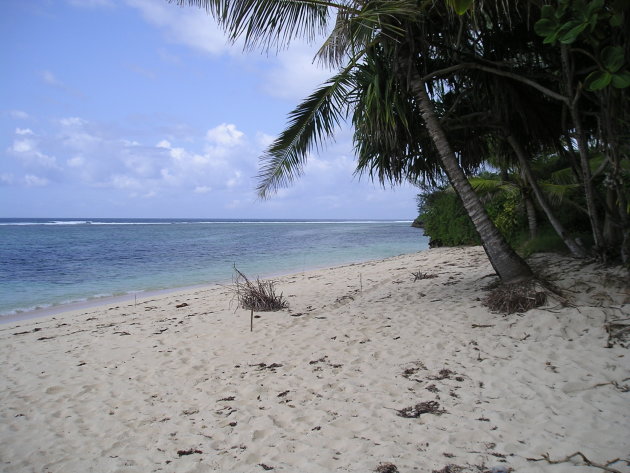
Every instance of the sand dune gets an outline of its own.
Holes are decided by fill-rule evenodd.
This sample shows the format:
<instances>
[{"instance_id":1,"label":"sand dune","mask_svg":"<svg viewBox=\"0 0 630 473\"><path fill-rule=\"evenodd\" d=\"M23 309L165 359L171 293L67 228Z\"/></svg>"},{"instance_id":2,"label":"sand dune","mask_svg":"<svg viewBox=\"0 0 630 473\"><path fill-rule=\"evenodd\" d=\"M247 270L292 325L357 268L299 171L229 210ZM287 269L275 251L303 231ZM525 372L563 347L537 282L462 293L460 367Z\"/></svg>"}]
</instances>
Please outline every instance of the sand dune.
<instances>
[{"instance_id":1,"label":"sand dune","mask_svg":"<svg viewBox=\"0 0 630 473\"><path fill-rule=\"evenodd\" d=\"M279 288L289 300L290 310L258 314L251 333L249 312L236 308L229 288L216 286L119 304L0 326L2 383L0 410L0 470L8 472L323 472L370 472L389 462L402 473L441 471L589 472L600 471L578 458L555 465L529 459L562 459L580 450L593 463L604 464L620 458L608 468L630 473L630 354L622 341L611 344L607 328L627 323L630 316L630 288L624 271L549 255L534 256L532 263L566 292L570 307L552 299L542 308L508 316L491 313L482 304L486 286L496 280L482 249L476 247L432 250L387 259L277 278ZM417 270L437 277L413 281Z\"/></svg>"}]
</instances>

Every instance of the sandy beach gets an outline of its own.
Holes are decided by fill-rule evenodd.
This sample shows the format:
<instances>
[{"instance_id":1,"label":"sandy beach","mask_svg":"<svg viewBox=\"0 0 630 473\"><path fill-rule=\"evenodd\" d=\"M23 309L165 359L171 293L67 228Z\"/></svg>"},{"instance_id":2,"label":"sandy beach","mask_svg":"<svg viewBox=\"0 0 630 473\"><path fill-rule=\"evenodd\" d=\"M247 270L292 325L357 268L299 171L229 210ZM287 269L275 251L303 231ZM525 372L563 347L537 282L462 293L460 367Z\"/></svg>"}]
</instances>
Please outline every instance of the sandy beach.
<instances>
[{"instance_id":1,"label":"sandy beach","mask_svg":"<svg viewBox=\"0 0 630 473\"><path fill-rule=\"evenodd\" d=\"M419 472L571 472L630 471L630 357L627 326L630 316L630 288L627 271L548 254L531 257L532 266L564 291L567 301L552 298L541 308L510 315L492 313L481 303L496 278L481 247L430 250L381 260L279 277L276 288L289 300L289 310L259 313L250 332L250 312L238 308L230 287L213 286L94 308L0 325L1 380L0 417L0 471L7 472L60 473L79 472L363 472L380 471ZM412 271L436 276L415 281ZM553 465L580 451L595 467L579 456Z\"/></svg>"}]
</instances>

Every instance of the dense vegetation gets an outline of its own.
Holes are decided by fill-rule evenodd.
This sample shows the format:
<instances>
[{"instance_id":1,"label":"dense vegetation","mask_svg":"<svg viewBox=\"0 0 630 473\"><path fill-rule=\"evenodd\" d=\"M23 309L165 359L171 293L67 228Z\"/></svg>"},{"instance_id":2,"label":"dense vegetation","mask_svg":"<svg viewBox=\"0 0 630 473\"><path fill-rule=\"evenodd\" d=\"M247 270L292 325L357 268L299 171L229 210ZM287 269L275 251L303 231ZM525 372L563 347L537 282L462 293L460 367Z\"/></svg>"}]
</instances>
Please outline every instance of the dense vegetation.
<instances>
[{"instance_id":1,"label":"dense vegetation","mask_svg":"<svg viewBox=\"0 0 630 473\"><path fill-rule=\"evenodd\" d=\"M532 277L532 271L511 246L522 234L523 220L532 236L550 227L573 256L630 259L630 218L628 192L630 71L627 60L630 54L630 8L624 0L524 0L519 2L468 0L176 0L205 7L216 18L232 40L243 39L246 47L282 48L299 36L311 40L323 33L328 35L318 54L319 59L338 71L291 112L288 125L262 157L259 192L263 198L300 175L311 152L330 140L343 120L353 123L358 171L384 182L409 182L446 188L424 199L456 218L461 216L448 192L454 192L474 228L473 236L462 226L460 238L467 239L477 235L502 282L521 281ZM565 207L558 207L558 194L575 206L575 218L565 219ZM478 183L470 177L483 167L497 170L497 176L480 176ZM591 242L578 237L586 228Z\"/></svg>"},{"instance_id":2,"label":"dense vegetation","mask_svg":"<svg viewBox=\"0 0 630 473\"><path fill-rule=\"evenodd\" d=\"M568 252L563 241L546 219L543 212L533 201L526 188L520 188L514 182L502 180L498 174L485 173L470 179L493 222L511 245L521 254L526 256L534 252L543 251ZM418 215L416 223L430 239L430 247L468 245L476 245L480 243L479 237L455 192L449 187L442 186L429 189L418 195ZM592 246L592 239L589 229L588 217L579 202L579 194L575 184L563 185L546 185L541 181L542 186L555 194L549 196L553 209L558 215L563 226L586 247Z\"/></svg>"}]
</instances>

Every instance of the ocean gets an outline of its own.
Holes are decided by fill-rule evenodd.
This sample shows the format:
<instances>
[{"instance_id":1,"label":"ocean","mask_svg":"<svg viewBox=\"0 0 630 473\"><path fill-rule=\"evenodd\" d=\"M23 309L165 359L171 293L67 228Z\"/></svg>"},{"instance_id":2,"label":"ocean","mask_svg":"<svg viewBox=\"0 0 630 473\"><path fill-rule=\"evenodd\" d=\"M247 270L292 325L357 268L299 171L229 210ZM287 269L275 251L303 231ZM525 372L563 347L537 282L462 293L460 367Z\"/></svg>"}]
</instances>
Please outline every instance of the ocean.
<instances>
[{"instance_id":1,"label":"ocean","mask_svg":"<svg viewBox=\"0 0 630 473\"><path fill-rule=\"evenodd\" d=\"M266 277L387 257L428 249L428 240L420 229L411 227L411 221L349 221L164 219L0 219L0 318L77 302L96 301L109 297L217 283L231 283L235 266L249 277Z\"/></svg>"}]
</instances>

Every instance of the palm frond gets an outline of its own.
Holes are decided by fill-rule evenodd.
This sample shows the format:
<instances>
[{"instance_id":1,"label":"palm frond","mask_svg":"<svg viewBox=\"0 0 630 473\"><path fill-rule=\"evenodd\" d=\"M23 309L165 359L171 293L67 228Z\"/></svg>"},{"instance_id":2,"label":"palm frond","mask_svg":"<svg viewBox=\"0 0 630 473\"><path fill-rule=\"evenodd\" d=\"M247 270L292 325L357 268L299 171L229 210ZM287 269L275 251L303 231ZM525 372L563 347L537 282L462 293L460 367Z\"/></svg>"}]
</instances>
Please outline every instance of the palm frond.
<instances>
[{"instance_id":1,"label":"palm frond","mask_svg":"<svg viewBox=\"0 0 630 473\"><path fill-rule=\"evenodd\" d=\"M259 184L257 188L258 193L261 198L266 198L277 189L288 185L301 175L309 153L313 147L320 149L327 140L331 138L341 121L346 118L349 104L348 99L352 91L353 85L352 76L347 72L355 65L351 64L330 79L294 109L289 115L289 125L272 144L261 158L261 169L258 175Z\"/></svg>"},{"instance_id":2,"label":"palm frond","mask_svg":"<svg viewBox=\"0 0 630 473\"><path fill-rule=\"evenodd\" d=\"M319 50L316 56L319 60L327 64L339 65L349 55L353 55L355 49L362 49L374 42L376 38L392 40L399 40L404 34L406 30L402 26L404 22L412 21L421 13L415 0L372 0L368 2L355 2L360 9L338 11L334 29Z\"/></svg>"},{"instance_id":3,"label":"palm frond","mask_svg":"<svg viewBox=\"0 0 630 473\"><path fill-rule=\"evenodd\" d=\"M351 8L349 2L344 1L306 0L169 0L181 5L186 4L203 8L214 16L227 33L231 42L243 37L245 47L253 49L259 47L266 49L270 49L275 46L279 49L286 47L292 39L300 37L312 41L319 35L325 34L329 18L329 8L345 11Z\"/></svg>"},{"instance_id":4,"label":"palm frond","mask_svg":"<svg viewBox=\"0 0 630 473\"><path fill-rule=\"evenodd\" d=\"M540 187L551 204L557 206L563 203L570 197L574 195L574 191L580 188L580 184L559 184L547 182L539 182Z\"/></svg>"},{"instance_id":5,"label":"palm frond","mask_svg":"<svg viewBox=\"0 0 630 473\"><path fill-rule=\"evenodd\" d=\"M395 52L386 48L381 44L375 44L368 49L364 61L354 72L357 89L355 94L356 100L353 116L355 150L358 160L356 174L360 175L369 174L370 178L379 180L382 185L386 182L397 183L406 180L416 181L421 179L434 182L440 173L440 166L428 150L432 149L416 105L408 90L393 69L396 65Z\"/></svg>"},{"instance_id":6,"label":"palm frond","mask_svg":"<svg viewBox=\"0 0 630 473\"><path fill-rule=\"evenodd\" d=\"M494 194L499 192L503 192L509 195L516 195L520 192L518 186L514 183L498 179L490 179L478 177L470 177L468 180L475 191L480 194Z\"/></svg>"}]
</instances>

